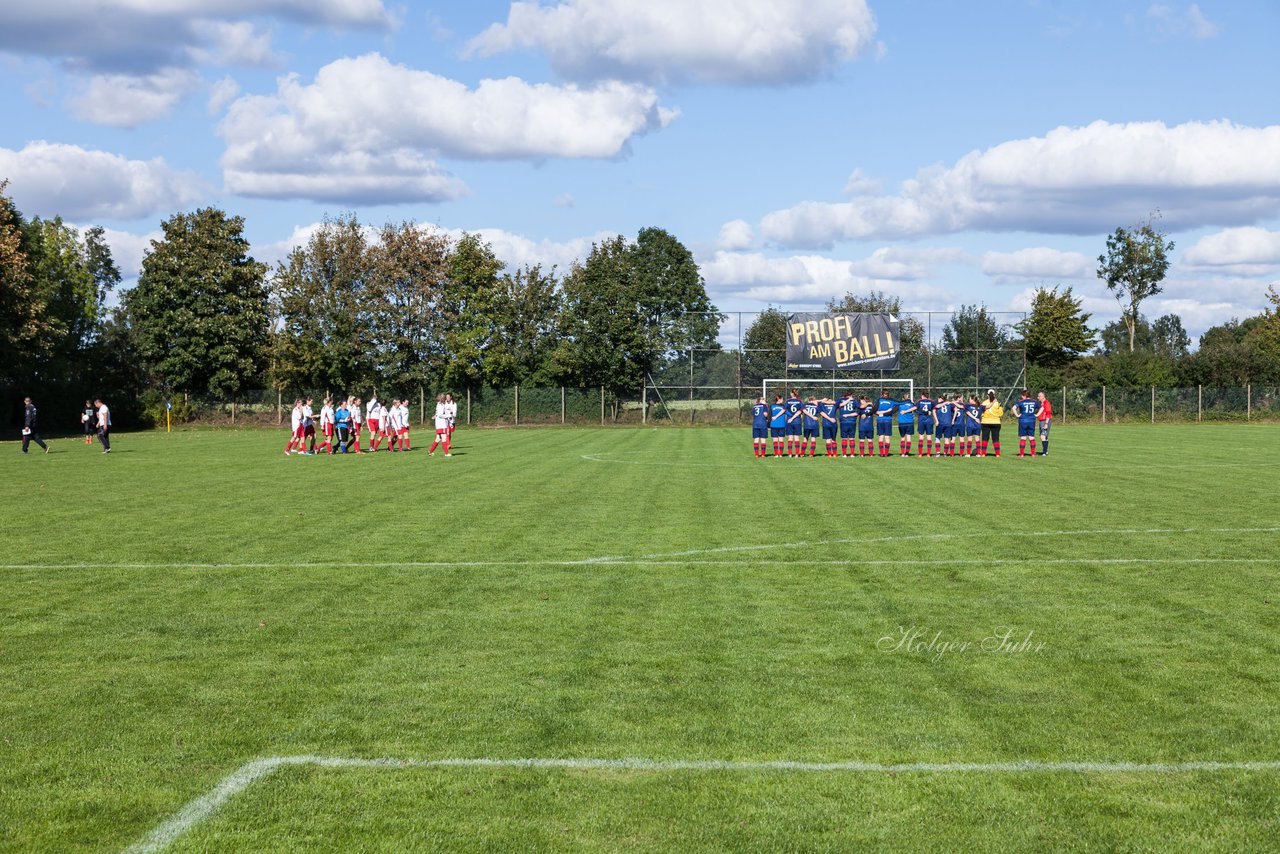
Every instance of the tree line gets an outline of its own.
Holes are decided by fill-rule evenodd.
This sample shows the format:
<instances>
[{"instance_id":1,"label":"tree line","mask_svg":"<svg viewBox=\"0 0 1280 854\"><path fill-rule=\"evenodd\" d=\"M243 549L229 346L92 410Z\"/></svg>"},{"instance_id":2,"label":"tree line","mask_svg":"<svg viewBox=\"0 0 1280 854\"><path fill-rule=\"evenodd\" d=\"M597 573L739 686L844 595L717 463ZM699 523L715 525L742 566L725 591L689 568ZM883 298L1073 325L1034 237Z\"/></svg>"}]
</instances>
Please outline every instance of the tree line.
<instances>
[{"instance_id":1,"label":"tree line","mask_svg":"<svg viewBox=\"0 0 1280 854\"><path fill-rule=\"evenodd\" d=\"M274 269L253 258L242 218L211 207L172 215L143 258L136 286L118 294L121 276L100 226L78 230L58 219L24 218L0 185L0 382L11 421L23 393L70 412L88 395L108 397L124 421L187 395L231 401L261 388L345 391L375 387L407 395L420 388L543 386L602 387L613 397L633 397L647 380L682 385L696 366L695 383L753 387L761 377L781 375L785 314L769 307L744 331L741 354L721 347L717 337L724 318L712 303L692 254L676 237L657 227L600 241L566 271L531 264L512 268L477 234L453 235L408 221L368 227L350 213L326 219ZM985 305L962 306L932 343L917 318L902 316L903 372L923 379L922 357L935 357L934 384L964 384L970 368L964 353L1026 353L1028 386L1280 384L1280 300L1272 287L1264 313L1208 329L1195 351L1177 315L1146 319L1140 304L1158 292L1172 244L1149 223L1111 235L1097 273L1121 300L1121 319L1095 330L1070 287L1040 288L1024 323L1002 324ZM884 311L902 315L900 298L881 292L847 295L828 304L831 311Z\"/></svg>"}]
</instances>

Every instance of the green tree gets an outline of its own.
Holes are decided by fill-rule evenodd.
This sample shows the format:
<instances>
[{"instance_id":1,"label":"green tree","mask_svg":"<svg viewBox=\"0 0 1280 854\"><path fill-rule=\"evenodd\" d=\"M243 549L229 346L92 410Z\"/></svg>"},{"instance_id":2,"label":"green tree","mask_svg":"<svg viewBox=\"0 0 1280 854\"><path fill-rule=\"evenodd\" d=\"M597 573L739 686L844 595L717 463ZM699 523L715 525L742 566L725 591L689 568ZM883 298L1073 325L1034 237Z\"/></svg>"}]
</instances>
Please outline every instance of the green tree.
<instances>
[{"instance_id":1,"label":"green tree","mask_svg":"<svg viewBox=\"0 0 1280 854\"><path fill-rule=\"evenodd\" d=\"M14 382L24 377L31 363L33 351L48 334L47 321L44 316L44 305L34 285L24 245L23 218L5 194L8 181L0 181L0 380Z\"/></svg>"},{"instance_id":2,"label":"green tree","mask_svg":"<svg viewBox=\"0 0 1280 854\"><path fill-rule=\"evenodd\" d=\"M785 364L786 332L788 315L779 309L771 306L758 314L743 334L742 347L742 382L744 386L760 385L764 379L783 377Z\"/></svg>"},{"instance_id":3,"label":"green tree","mask_svg":"<svg viewBox=\"0 0 1280 854\"><path fill-rule=\"evenodd\" d=\"M440 306L440 318L446 361L442 371L444 383L452 388L476 385L484 380L486 352L496 332L494 311L499 289L499 279L504 263L496 257L491 245L475 234L465 233L453 246L448 258L446 283Z\"/></svg>"},{"instance_id":4,"label":"green tree","mask_svg":"<svg viewBox=\"0 0 1280 854\"><path fill-rule=\"evenodd\" d=\"M272 375L282 387L337 391L354 390L373 383L378 374L375 368L376 342L368 311L377 307L377 300L369 299L368 286L372 274L365 230L352 213L332 218L326 217L304 246L295 248L271 277L271 301L278 322L272 347Z\"/></svg>"},{"instance_id":5,"label":"green tree","mask_svg":"<svg viewBox=\"0 0 1280 854\"><path fill-rule=\"evenodd\" d=\"M985 305L962 305L944 328L942 334L942 347L949 352L970 352L978 350L1001 350L1009 344L1011 337Z\"/></svg>"},{"instance_id":6,"label":"green tree","mask_svg":"<svg viewBox=\"0 0 1280 854\"><path fill-rule=\"evenodd\" d=\"M86 360L85 351L98 334L104 314L104 303L107 294L120 280L100 228L89 229L83 240L79 233L58 218L44 220L37 217L32 219L27 228L29 268L37 301L43 306L44 333L34 356L40 372L46 381L68 380L82 369Z\"/></svg>"},{"instance_id":7,"label":"green tree","mask_svg":"<svg viewBox=\"0 0 1280 854\"><path fill-rule=\"evenodd\" d=\"M1027 359L1033 365L1052 369L1061 368L1090 350L1097 342L1096 334L1087 326L1092 314L1082 311L1082 300L1075 298L1070 287L1061 292L1056 288L1042 288L1037 289L1032 299L1030 314L1020 327L1026 347Z\"/></svg>"},{"instance_id":8,"label":"green tree","mask_svg":"<svg viewBox=\"0 0 1280 854\"><path fill-rule=\"evenodd\" d=\"M178 213L162 223L163 237L153 243L144 259L138 284L124 296L138 353L150 374L167 388L177 391L233 398L242 389L256 384L266 367L269 314L264 265L252 259L243 232L244 221L215 208L204 208L191 213Z\"/></svg>"},{"instance_id":9,"label":"green tree","mask_svg":"<svg viewBox=\"0 0 1280 854\"><path fill-rule=\"evenodd\" d=\"M1171 360L1175 360L1183 358L1188 354L1190 345L1190 338L1182 324L1180 317L1175 314L1166 314L1156 319L1151 325L1151 335L1153 351L1158 357Z\"/></svg>"},{"instance_id":10,"label":"green tree","mask_svg":"<svg viewBox=\"0 0 1280 854\"><path fill-rule=\"evenodd\" d=\"M554 268L545 274L539 265L524 266L500 277L492 308L494 331L485 359L484 379L490 385L499 387L518 384L539 383L548 384L554 381L552 356L560 338L562 299Z\"/></svg>"},{"instance_id":11,"label":"green tree","mask_svg":"<svg viewBox=\"0 0 1280 854\"><path fill-rule=\"evenodd\" d=\"M366 250L370 274L363 314L378 356L376 369L385 380L407 393L412 389L429 386L443 373L446 361L438 310L448 278L451 241L441 232L406 222L399 225L386 224L382 229L376 242Z\"/></svg>"},{"instance_id":12,"label":"green tree","mask_svg":"<svg viewBox=\"0 0 1280 854\"><path fill-rule=\"evenodd\" d=\"M1162 291L1161 285L1169 266L1168 255L1176 245L1153 224L1159 216L1157 212L1145 222L1131 228L1118 228L1106 239L1106 252L1098 257L1097 277L1103 280L1121 305L1123 321L1129 333L1129 352L1136 349L1136 329L1142 302Z\"/></svg>"},{"instance_id":13,"label":"green tree","mask_svg":"<svg viewBox=\"0 0 1280 854\"><path fill-rule=\"evenodd\" d=\"M721 318L706 295L705 284L687 249L668 233L659 229L644 229L635 245L620 236L593 245L589 258L573 267L563 282L566 336L554 355L558 374L586 385L601 385L616 394L638 394L647 376L688 350L717 350L716 336Z\"/></svg>"}]
</instances>

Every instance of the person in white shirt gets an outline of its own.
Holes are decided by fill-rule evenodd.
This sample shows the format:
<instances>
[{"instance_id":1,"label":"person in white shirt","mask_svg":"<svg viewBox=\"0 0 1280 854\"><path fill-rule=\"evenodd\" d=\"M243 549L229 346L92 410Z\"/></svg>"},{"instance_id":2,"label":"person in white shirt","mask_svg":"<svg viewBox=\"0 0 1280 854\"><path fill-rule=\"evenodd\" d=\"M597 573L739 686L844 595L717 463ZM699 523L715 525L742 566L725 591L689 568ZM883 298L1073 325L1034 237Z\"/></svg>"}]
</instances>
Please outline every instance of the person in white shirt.
<instances>
[{"instance_id":1,"label":"person in white shirt","mask_svg":"<svg viewBox=\"0 0 1280 854\"><path fill-rule=\"evenodd\" d=\"M410 438L410 413L407 399L401 399L399 407L399 426L400 450L407 451L411 449Z\"/></svg>"},{"instance_id":2,"label":"person in white shirt","mask_svg":"<svg viewBox=\"0 0 1280 854\"><path fill-rule=\"evenodd\" d=\"M370 434L370 445L372 451L376 451L380 436L380 404L375 393L370 399L366 405L366 421Z\"/></svg>"},{"instance_id":3,"label":"person in white shirt","mask_svg":"<svg viewBox=\"0 0 1280 854\"><path fill-rule=\"evenodd\" d=\"M291 431L289 441L284 452L285 456L289 456L296 449L301 454L304 443L304 432L302 424L303 418L303 403L301 399L295 399L291 413Z\"/></svg>"},{"instance_id":4,"label":"person in white shirt","mask_svg":"<svg viewBox=\"0 0 1280 854\"><path fill-rule=\"evenodd\" d=\"M320 431L323 436L322 450L331 455L333 454L333 440L335 425L335 413L331 398L325 398L320 413Z\"/></svg>"},{"instance_id":5,"label":"person in white shirt","mask_svg":"<svg viewBox=\"0 0 1280 854\"><path fill-rule=\"evenodd\" d=\"M304 436L308 443L307 453L314 454L316 449L315 444L315 440L316 432L314 415L312 405L314 399L309 397L304 399L303 410L303 422Z\"/></svg>"},{"instance_id":6,"label":"person in white shirt","mask_svg":"<svg viewBox=\"0 0 1280 854\"><path fill-rule=\"evenodd\" d=\"M349 398L347 407L350 411L351 415L352 436L354 437L353 446L354 453L359 454L363 453L360 449L360 437L363 421L361 400L357 397Z\"/></svg>"},{"instance_id":7,"label":"person in white shirt","mask_svg":"<svg viewBox=\"0 0 1280 854\"><path fill-rule=\"evenodd\" d=\"M103 453L108 454L111 450L109 437L111 422L109 410L105 403L100 399L96 399L94 404L98 407L97 418L97 429L98 437L104 448Z\"/></svg>"},{"instance_id":8,"label":"person in white shirt","mask_svg":"<svg viewBox=\"0 0 1280 854\"><path fill-rule=\"evenodd\" d=\"M445 393L445 402L448 408L447 412L449 420L449 432L451 437L456 425L457 408L457 404L449 393Z\"/></svg>"},{"instance_id":9,"label":"person in white shirt","mask_svg":"<svg viewBox=\"0 0 1280 854\"><path fill-rule=\"evenodd\" d=\"M390 406L383 408L383 428L388 440L388 450L394 452L398 451L397 439L399 430L399 420L400 414L397 401L393 399Z\"/></svg>"},{"instance_id":10,"label":"person in white shirt","mask_svg":"<svg viewBox=\"0 0 1280 854\"><path fill-rule=\"evenodd\" d=\"M451 457L448 406L445 400L445 396L442 394L437 396L437 401L434 416L435 438L429 449L429 456L433 455L437 446L443 445L444 457Z\"/></svg>"}]
</instances>

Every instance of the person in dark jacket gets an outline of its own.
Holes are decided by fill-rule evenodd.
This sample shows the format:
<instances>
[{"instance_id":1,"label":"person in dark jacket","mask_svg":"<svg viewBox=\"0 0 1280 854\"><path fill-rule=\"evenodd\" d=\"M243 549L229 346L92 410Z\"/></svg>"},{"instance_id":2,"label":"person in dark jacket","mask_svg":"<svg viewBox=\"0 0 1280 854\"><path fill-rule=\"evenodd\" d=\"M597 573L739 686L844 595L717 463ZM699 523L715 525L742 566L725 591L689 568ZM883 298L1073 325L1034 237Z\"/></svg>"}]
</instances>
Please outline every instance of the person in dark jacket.
<instances>
[{"instance_id":1,"label":"person in dark jacket","mask_svg":"<svg viewBox=\"0 0 1280 854\"><path fill-rule=\"evenodd\" d=\"M86 400L84 408L82 412L81 418L85 444L93 444L95 439L97 420L97 411L90 400Z\"/></svg>"},{"instance_id":2,"label":"person in dark jacket","mask_svg":"<svg viewBox=\"0 0 1280 854\"><path fill-rule=\"evenodd\" d=\"M50 450L38 433L38 412L30 397L24 398L25 410L24 426L22 433L22 453L27 455L30 442L34 441L47 454Z\"/></svg>"}]
</instances>

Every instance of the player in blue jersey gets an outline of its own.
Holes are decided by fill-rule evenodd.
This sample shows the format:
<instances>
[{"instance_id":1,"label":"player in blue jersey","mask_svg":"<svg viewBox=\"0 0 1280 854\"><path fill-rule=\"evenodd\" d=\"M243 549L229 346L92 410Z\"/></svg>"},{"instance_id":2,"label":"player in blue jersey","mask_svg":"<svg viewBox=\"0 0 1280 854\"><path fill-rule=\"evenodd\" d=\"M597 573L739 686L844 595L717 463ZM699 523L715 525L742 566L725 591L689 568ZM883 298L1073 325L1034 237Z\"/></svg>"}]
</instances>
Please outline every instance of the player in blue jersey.
<instances>
[{"instance_id":1,"label":"player in blue jersey","mask_svg":"<svg viewBox=\"0 0 1280 854\"><path fill-rule=\"evenodd\" d=\"M787 455L795 458L801 454L802 411L804 402L799 398L796 389L790 389L790 396L783 402L786 409L786 435Z\"/></svg>"},{"instance_id":2,"label":"player in blue jersey","mask_svg":"<svg viewBox=\"0 0 1280 854\"><path fill-rule=\"evenodd\" d=\"M851 391L847 391L839 403L839 416L841 440L841 455L847 457L852 457L856 446L859 402Z\"/></svg>"},{"instance_id":3,"label":"player in blue jersey","mask_svg":"<svg viewBox=\"0 0 1280 854\"><path fill-rule=\"evenodd\" d=\"M801 456L813 457L815 453L820 421L818 399L812 395L804 404L801 411L802 415L802 426L803 434L801 450Z\"/></svg>"},{"instance_id":4,"label":"player in blue jersey","mask_svg":"<svg viewBox=\"0 0 1280 854\"><path fill-rule=\"evenodd\" d=\"M1028 390L1023 389L1019 400L1013 405L1013 412L1017 419L1019 443L1019 458L1026 457L1026 446L1030 441L1030 454L1033 459L1035 455L1035 448L1037 417L1041 407L1039 402L1031 397Z\"/></svg>"},{"instance_id":5,"label":"player in blue jersey","mask_svg":"<svg viewBox=\"0 0 1280 854\"><path fill-rule=\"evenodd\" d=\"M965 441L962 456L969 457L977 457L978 441L981 430L981 408L976 396L970 396L964 407L964 417Z\"/></svg>"},{"instance_id":6,"label":"player in blue jersey","mask_svg":"<svg viewBox=\"0 0 1280 854\"><path fill-rule=\"evenodd\" d=\"M875 404L865 395L859 398L859 424L858 431L860 456L871 457L875 440L874 424L875 416Z\"/></svg>"},{"instance_id":7,"label":"player in blue jersey","mask_svg":"<svg viewBox=\"0 0 1280 854\"><path fill-rule=\"evenodd\" d=\"M781 395L775 395L774 401L770 406L770 426L773 448L773 456L777 458L782 457L786 430L786 409Z\"/></svg>"},{"instance_id":8,"label":"player in blue jersey","mask_svg":"<svg viewBox=\"0 0 1280 854\"><path fill-rule=\"evenodd\" d=\"M893 416L897 408L897 404L893 399L886 397L882 389L876 404L876 431L878 447L878 456L883 457L889 457L892 434Z\"/></svg>"},{"instance_id":9,"label":"player in blue jersey","mask_svg":"<svg viewBox=\"0 0 1280 854\"><path fill-rule=\"evenodd\" d=\"M837 404L834 399L827 397L818 400L818 411L822 435L824 440L827 458L837 458L837 440L839 423L836 416L837 410Z\"/></svg>"},{"instance_id":10,"label":"player in blue jersey","mask_svg":"<svg viewBox=\"0 0 1280 854\"><path fill-rule=\"evenodd\" d=\"M763 396L760 396L752 407L752 424L753 456L757 458L765 458L766 450L770 417L770 407Z\"/></svg>"},{"instance_id":11,"label":"player in blue jersey","mask_svg":"<svg viewBox=\"0 0 1280 854\"><path fill-rule=\"evenodd\" d=\"M915 402L908 398L898 402L897 417L900 445L900 457L910 457L910 449L915 428L916 408Z\"/></svg>"},{"instance_id":12,"label":"player in blue jersey","mask_svg":"<svg viewBox=\"0 0 1280 854\"><path fill-rule=\"evenodd\" d=\"M943 400L939 401L935 409L937 424L935 435L939 448L938 452L940 456L954 457L954 422L956 411L956 405L953 395L947 395Z\"/></svg>"},{"instance_id":13,"label":"player in blue jersey","mask_svg":"<svg viewBox=\"0 0 1280 854\"><path fill-rule=\"evenodd\" d=\"M928 457L933 455L933 441L935 425L935 402L930 391L926 390L916 402L917 415L918 421L917 425L918 435L917 454L921 457Z\"/></svg>"}]
</instances>

